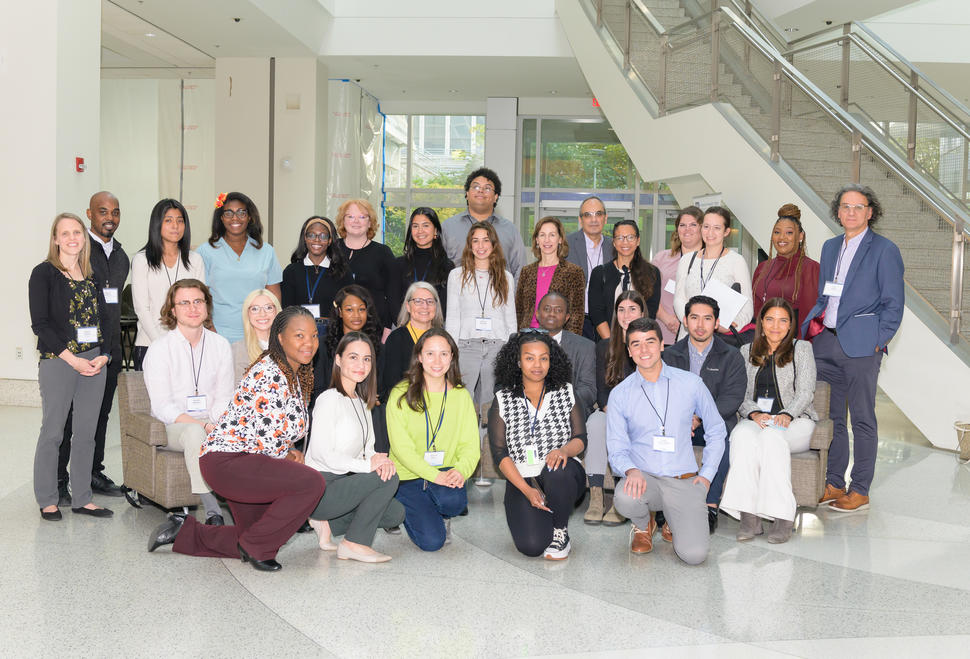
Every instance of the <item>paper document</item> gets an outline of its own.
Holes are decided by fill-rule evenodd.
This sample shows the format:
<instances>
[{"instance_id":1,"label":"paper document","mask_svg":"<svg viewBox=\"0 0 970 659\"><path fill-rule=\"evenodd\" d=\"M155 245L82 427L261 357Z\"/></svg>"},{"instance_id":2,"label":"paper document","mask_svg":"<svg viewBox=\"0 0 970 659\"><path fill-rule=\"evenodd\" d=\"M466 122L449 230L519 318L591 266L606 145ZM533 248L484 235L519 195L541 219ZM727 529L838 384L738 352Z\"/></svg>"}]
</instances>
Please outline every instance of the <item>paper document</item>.
<instances>
[{"instance_id":1,"label":"paper document","mask_svg":"<svg viewBox=\"0 0 970 659\"><path fill-rule=\"evenodd\" d=\"M702 294L717 300L719 307L719 318L721 327L727 328L736 321L739 328L747 324L751 319L737 319L738 314L747 301L747 298L720 281L711 278L703 289Z\"/></svg>"}]
</instances>

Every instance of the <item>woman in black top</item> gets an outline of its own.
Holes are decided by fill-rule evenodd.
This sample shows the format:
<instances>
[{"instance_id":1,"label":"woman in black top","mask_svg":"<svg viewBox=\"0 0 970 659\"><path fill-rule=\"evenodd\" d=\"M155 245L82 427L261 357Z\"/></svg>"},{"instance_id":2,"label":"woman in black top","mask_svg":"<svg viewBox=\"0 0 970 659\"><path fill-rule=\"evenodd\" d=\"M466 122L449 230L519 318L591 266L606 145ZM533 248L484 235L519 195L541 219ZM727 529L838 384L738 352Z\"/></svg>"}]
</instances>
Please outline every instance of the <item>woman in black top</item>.
<instances>
[{"instance_id":1,"label":"woman in black top","mask_svg":"<svg viewBox=\"0 0 970 659\"><path fill-rule=\"evenodd\" d=\"M392 301L400 299L399 279L393 254L387 246L373 240L378 228L378 219L371 205L364 199L352 199L344 202L339 208L336 220L336 227L340 238L338 244L347 260L352 282L367 289L375 302L378 325L385 330L378 338L378 344L383 341L393 324Z\"/></svg>"},{"instance_id":2,"label":"woman in black top","mask_svg":"<svg viewBox=\"0 0 970 659\"><path fill-rule=\"evenodd\" d=\"M331 306L338 290L351 282L348 267L342 251L336 247L336 230L330 219L320 216L312 216L304 222L299 235L298 244L291 256L289 265L284 269L281 290L283 307L298 305L306 306L317 321L318 327L325 327Z\"/></svg>"},{"instance_id":3,"label":"woman in black top","mask_svg":"<svg viewBox=\"0 0 970 659\"><path fill-rule=\"evenodd\" d=\"M391 332L381 351L377 369L378 395L381 404L386 404L391 389L399 382L404 379L410 366L413 349L417 341L424 332L433 327L443 328L442 307L435 288L427 281L412 282L405 294L405 299L397 319L397 328Z\"/></svg>"},{"instance_id":4,"label":"woman in black top","mask_svg":"<svg viewBox=\"0 0 970 659\"><path fill-rule=\"evenodd\" d=\"M109 362L114 329L104 316L105 298L97 283L90 264L90 245L88 232L78 216L64 212L56 217L52 227L47 259L34 268L29 279L29 303L32 328L38 339L37 347L40 353L39 378L43 414L34 463L34 494L44 521L58 521L63 517L58 509L57 462L67 416L73 406L73 433L70 470L73 513L109 518L113 512L92 503L91 474L94 452L94 436L105 386L106 367Z\"/></svg>"},{"instance_id":5,"label":"woman in black top","mask_svg":"<svg viewBox=\"0 0 970 659\"><path fill-rule=\"evenodd\" d=\"M441 226L437 213L429 207L418 207L412 212L407 229L402 256L396 259L399 275L399 291L403 291L414 282L426 281L436 288L438 300L447 300L446 292L448 275L455 265L447 256L443 245ZM405 299L399 297L391 307L392 310L400 309ZM443 316L445 309L439 307Z\"/></svg>"},{"instance_id":6,"label":"woman in black top","mask_svg":"<svg viewBox=\"0 0 970 659\"><path fill-rule=\"evenodd\" d=\"M662 292L659 269L644 259L640 251L640 237L639 228L633 220L622 220L613 226L613 244L617 255L612 262L603 264L594 268L589 277L589 311L590 319L599 338L610 338L610 325L613 315L614 304L619 294L632 288L642 296L646 303L645 316L655 319Z\"/></svg>"},{"instance_id":7,"label":"woman in black top","mask_svg":"<svg viewBox=\"0 0 970 659\"><path fill-rule=\"evenodd\" d=\"M311 407L319 394L329 387L331 381L333 358L336 348L344 334L351 331L359 331L369 335L379 359L381 352L381 330L376 312L375 303L368 290L355 284L344 287L338 291L331 306L330 315L324 336L320 337L314 370L314 385Z\"/></svg>"},{"instance_id":8,"label":"woman in black top","mask_svg":"<svg viewBox=\"0 0 970 659\"><path fill-rule=\"evenodd\" d=\"M528 556L543 556L551 561L568 558L570 543L567 526L570 513L585 491L585 472L578 458L585 448L586 434L583 410L572 389L569 360L562 348L546 334L527 330L512 336L499 353L495 365L496 382L499 388L489 412L488 431L493 460L507 480L504 502L508 524L516 549Z\"/></svg>"}]
</instances>

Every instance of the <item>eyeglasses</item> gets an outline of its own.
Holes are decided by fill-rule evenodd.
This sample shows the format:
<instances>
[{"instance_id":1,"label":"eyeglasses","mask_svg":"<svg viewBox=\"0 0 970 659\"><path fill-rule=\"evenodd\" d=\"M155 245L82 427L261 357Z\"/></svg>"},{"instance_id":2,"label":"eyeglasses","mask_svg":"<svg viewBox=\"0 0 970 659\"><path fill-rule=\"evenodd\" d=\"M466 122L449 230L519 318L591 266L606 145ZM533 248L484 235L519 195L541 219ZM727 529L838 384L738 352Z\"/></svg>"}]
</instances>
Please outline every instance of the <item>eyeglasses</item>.
<instances>
[{"instance_id":1,"label":"eyeglasses","mask_svg":"<svg viewBox=\"0 0 970 659\"><path fill-rule=\"evenodd\" d=\"M615 236L614 235L613 240L617 242L624 243L628 242L633 243L640 238L634 234L629 234L631 235Z\"/></svg>"},{"instance_id":2,"label":"eyeglasses","mask_svg":"<svg viewBox=\"0 0 970 659\"><path fill-rule=\"evenodd\" d=\"M600 210L593 212L588 211L580 214L580 217L587 220L595 218L599 219L606 216L606 212L602 210Z\"/></svg>"},{"instance_id":3,"label":"eyeglasses","mask_svg":"<svg viewBox=\"0 0 970 659\"><path fill-rule=\"evenodd\" d=\"M484 186L477 184L473 184L475 185L470 186L470 190L477 192L494 193L495 189L492 185L484 185Z\"/></svg>"},{"instance_id":4,"label":"eyeglasses","mask_svg":"<svg viewBox=\"0 0 970 659\"><path fill-rule=\"evenodd\" d=\"M309 232L305 234L306 240L313 241L326 242L330 242L330 234L326 232L316 233L309 233Z\"/></svg>"},{"instance_id":5,"label":"eyeglasses","mask_svg":"<svg viewBox=\"0 0 970 659\"><path fill-rule=\"evenodd\" d=\"M192 300L183 300L175 303L175 305L184 309L188 308L190 306L197 307L205 304L206 302L204 298L199 298Z\"/></svg>"},{"instance_id":6,"label":"eyeglasses","mask_svg":"<svg viewBox=\"0 0 970 659\"><path fill-rule=\"evenodd\" d=\"M862 212L864 209L870 207L865 204L840 204L839 207L842 211L847 212Z\"/></svg>"},{"instance_id":7,"label":"eyeglasses","mask_svg":"<svg viewBox=\"0 0 970 659\"><path fill-rule=\"evenodd\" d=\"M548 330L541 328L537 328L528 327L519 329L519 334L549 334Z\"/></svg>"},{"instance_id":8,"label":"eyeglasses","mask_svg":"<svg viewBox=\"0 0 970 659\"><path fill-rule=\"evenodd\" d=\"M369 215L363 215L357 216L349 215L345 215L344 218L345 221L355 220L364 221L369 221Z\"/></svg>"},{"instance_id":9,"label":"eyeglasses","mask_svg":"<svg viewBox=\"0 0 970 659\"><path fill-rule=\"evenodd\" d=\"M222 219L227 220L231 220L234 216L239 219L244 220L248 218L249 214L247 210L243 208L235 211L228 209L223 210L221 215Z\"/></svg>"},{"instance_id":10,"label":"eyeglasses","mask_svg":"<svg viewBox=\"0 0 970 659\"><path fill-rule=\"evenodd\" d=\"M253 314L266 313L273 313L276 309L275 305L271 304L264 305L254 305L249 307L249 312Z\"/></svg>"},{"instance_id":11,"label":"eyeglasses","mask_svg":"<svg viewBox=\"0 0 970 659\"><path fill-rule=\"evenodd\" d=\"M415 298L413 297L408 301L419 307L425 306L426 307L435 307L437 303L433 298Z\"/></svg>"}]
</instances>

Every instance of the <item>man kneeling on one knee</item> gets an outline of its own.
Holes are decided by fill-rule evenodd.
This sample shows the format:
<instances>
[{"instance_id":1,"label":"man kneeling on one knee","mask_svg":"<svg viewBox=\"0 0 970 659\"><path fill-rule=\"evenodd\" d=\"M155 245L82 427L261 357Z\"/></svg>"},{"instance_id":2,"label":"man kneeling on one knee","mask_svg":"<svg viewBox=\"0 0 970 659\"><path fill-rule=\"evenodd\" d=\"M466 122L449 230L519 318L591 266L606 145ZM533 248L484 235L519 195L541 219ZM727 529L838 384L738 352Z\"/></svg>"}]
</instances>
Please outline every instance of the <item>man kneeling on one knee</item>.
<instances>
[{"instance_id":1,"label":"man kneeling on one knee","mask_svg":"<svg viewBox=\"0 0 970 659\"><path fill-rule=\"evenodd\" d=\"M675 553L687 564L699 564L706 559L710 547L706 498L710 483L717 471L725 446L726 428L710 393L699 376L664 364L660 358L663 347L660 327L654 319L642 318L630 322L626 336L627 349L637 369L611 391L607 411L607 445L610 463L614 470L625 475L616 488L614 503L617 511L632 520L631 551L638 554L651 552L656 525L652 511L663 510L672 533ZM699 472L692 448L691 429L695 413L705 427L705 447Z\"/></svg>"},{"instance_id":2,"label":"man kneeling on one knee","mask_svg":"<svg viewBox=\"0 0 970 659\"><path fill-rule=\"evenodd\" d=\"M193 494L199 495L206 511L206 524L224 525L218 501L202 477L199 462L202 441L226 409L234 391L233 360L230 344L225 338L206 328L211 325L212 297L206 285L196 279L182 279L171 285L161 311L161 323L171 330L149 346L143 363L144 379L150 400L152 416L165 424L168 443L163 449L183 452Z\"/></svg>"}]
</instances>

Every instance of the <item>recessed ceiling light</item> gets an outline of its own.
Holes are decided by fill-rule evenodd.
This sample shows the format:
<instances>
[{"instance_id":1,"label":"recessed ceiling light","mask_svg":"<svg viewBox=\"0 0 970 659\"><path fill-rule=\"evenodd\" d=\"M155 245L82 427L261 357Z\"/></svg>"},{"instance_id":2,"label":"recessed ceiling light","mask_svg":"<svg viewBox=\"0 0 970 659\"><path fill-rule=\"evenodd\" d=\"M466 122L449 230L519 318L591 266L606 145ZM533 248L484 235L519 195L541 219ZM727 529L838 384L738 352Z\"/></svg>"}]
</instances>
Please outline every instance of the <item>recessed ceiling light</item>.
<instances>
[{"instance_id":1,"label":"recessed ceiling light","mask_svg":"<svg viewBox=\"0 0 970 659\"><path fill-rule=\"evenodd\" d=\"M152 32L148 32L143 35L150 38L156 36L156 34Z\"/></svg>"},{"instance_id":2,"label":"recessed ceiling light","mask_svg":"<svg viewBox=\"0 0 970 659\"><path fill-rule=\"evenodd\" d=\"M784 31L790 33L798 32L800 28L796 27L786 27L785 29L784 27Z\"/></svg>"},{"instance_id":3,"label":"recessed ceiling light","mask_svg":"<svg viewBox=\"0 0 970 659\"><path fill-rule=\"evenodd\" d=\"M454 94L458 93L460 91L456 89L449 89L449 93Z\"/></svg>"},{"instance_id":4,"label":"recessed ceiling light","mask_svg":"<svg viewBox=\"0 0 970 659\"><path fill-rule=\"evenodd\" d=\"M549 90L547 93L551 95L557 95L559 91L555 90Z\"/></svg>"}]
</instances>

